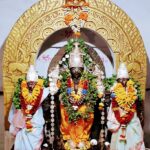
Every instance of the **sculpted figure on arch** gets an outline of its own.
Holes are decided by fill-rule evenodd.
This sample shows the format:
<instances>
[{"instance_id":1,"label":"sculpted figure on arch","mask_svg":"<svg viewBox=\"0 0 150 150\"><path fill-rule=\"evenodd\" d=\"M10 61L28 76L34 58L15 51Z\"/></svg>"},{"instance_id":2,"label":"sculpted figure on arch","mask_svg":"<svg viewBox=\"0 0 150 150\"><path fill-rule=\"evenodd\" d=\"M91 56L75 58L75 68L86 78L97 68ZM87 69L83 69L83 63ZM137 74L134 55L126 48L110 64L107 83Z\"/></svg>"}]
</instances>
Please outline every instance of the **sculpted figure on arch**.
<instances>
[{"instance_id":1,"label":"sculpted figure on arch","mask_svg":"<svg viewBox=\"0 0 150 150\"><path fill-rule=\"evenodd\" d=\"M49 74L50 86L50 94L49 99L45 100L43 104L43 108L46 122L45 127L45 139L42 146L43 148L52 149L78 150L99 149L99 136L101 128L101 124L100 120L101 112L99 109L99 104L103 95L104 88L102 82L103 72L98 69L97 65L94 66L93 70L90 69L90 65L92 64L92 60L87 52L87 48L82 40L77 39L75 40L70 40L66 48L66 54L59 63L59 68L58 66Z\"/></svg>"},{"instance_id":2,"label":"sculpted figure on arch","mask_svg":"<svg viewBox=\"0 0 150 150\"><path fill-rule=\"evenodd\" d=\"M108 123L107 121L108 128L112 133L110 148L110 150L145 150L143 139L143 132L140 121L143 121L142 120L142 112L141 110L142 100L139 85L132 79L129 77L127 69L125 64L121 62L117 75L117 80L113 87L111 89L111 98L112 100L110 109L108 115ZM140 120L139 119L140 116Z\"/></svg>"}]
</instances>

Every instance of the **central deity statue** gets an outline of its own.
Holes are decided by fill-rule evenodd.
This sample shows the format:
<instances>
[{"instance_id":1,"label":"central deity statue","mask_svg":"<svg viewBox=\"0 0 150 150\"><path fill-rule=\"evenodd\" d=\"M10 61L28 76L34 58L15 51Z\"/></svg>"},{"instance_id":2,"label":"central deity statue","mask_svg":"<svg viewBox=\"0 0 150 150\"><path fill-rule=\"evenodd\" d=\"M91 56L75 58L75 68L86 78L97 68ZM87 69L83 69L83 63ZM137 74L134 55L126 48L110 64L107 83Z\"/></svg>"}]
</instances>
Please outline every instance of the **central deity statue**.
<instances>
[{"instance_id":1,"label":"central deity statue","mask_svg":"<svg viewBox=\"0 0 150 150\"><path fill-rule=\"evenodd\" d=\"M90 56L87 52L87 48L83 42L78 40L72 40L66 47L66 53L62 59L56 67L51 71L49 75L50 85L50 92L49 99L45 100L43 104L44 115L46 120L45 129L45 139L42 146L48 147L60 149L71 150L86 150L91 149L94 147L98 149L99 142L100 124L100 116L99 104L101 103L101 99L103 95L104 88L102 83L103 73L97 65L93 66L94 63Z\"/></svg>"}]
</instances>

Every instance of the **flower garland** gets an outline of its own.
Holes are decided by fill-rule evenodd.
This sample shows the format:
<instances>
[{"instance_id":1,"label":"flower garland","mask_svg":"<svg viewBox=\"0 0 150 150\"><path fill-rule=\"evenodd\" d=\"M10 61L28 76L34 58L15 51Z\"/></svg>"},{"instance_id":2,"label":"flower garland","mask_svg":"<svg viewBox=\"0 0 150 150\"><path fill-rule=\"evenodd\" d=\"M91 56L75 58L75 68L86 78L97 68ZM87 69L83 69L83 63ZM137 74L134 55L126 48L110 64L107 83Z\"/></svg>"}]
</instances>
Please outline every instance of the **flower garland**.
<instances>
[{"instance_id":1,"label":"flower garland","mask_svg":"<svg viewBox=\"0 0 150 150\"><path fill-rule=\"evenodd\" d=\"M127 83L127 87L125 89L121 83L117 83L114 87L113 90L113 94L111 95L112 99L112 108L115 114L116 119L122 124L128 124L130 122L134 115L134 113L136 110L136 106L135 102L137 99L137 91L134 86L134 82L130 79ZM125 110L125 114L121 114L119 108L123 109L124 112Z\"/></svg>"},{"instance_id":2,"label":"flower garland","mask_svg":"<svg viewBox=\"0 0 150 150\"><path fill-rule=\"evenodd\" d=\"M85 96L87 93L88 85L88 81L86 80L80 79L78 87L77 95L74 90L74 83L71 78L68 78L67 83L67 88L68 86L67 90L68 98L71 104L75 105L73 106L78 106L82 104L84 100Z\"/></svg>"},{"instance_id":3,"label":"flower garland","mask_svg":"<svg viewBox=\"0 0 150 150\"><path fill-rule=\"evenodd\" d=\"M137 91L134 87L134 82L132 80L128 80L130 81L127 81L127 85L126 90L121 83L117 83L113 89L113 91L115 94L115 99L119 106L120 107L126 111L128 111L126 112L130 111L130 107L132 107L132 106L135 102L137 98Z\"/></svg>"},{"instance_id":4,"label":"flower garland","mask_svg":"<svg viewBox=\"0 0 150 150\"><path fill-rule=\"evenodd\" d=\"M14 105L16 109L22 109L22 111L26 118L26 125L27 131L32 131L32 129L31 120L34 113L35 113L39 106L43 91L43 86L46 87L47 87L49 82L48 83L48 78L41 78L41 76L39 80L38 78L38 81L33 90L32 93L29 93L29 91L27 87L27 83L25 78L19 78L16 84L14 93L13 98L12 100Z\"/></svg>"},{"instance_id":5,"label":"flower garland","mask_svg":"<svg viewBox=\"0 0 150 150\"><path fill-rule=\"evenodd\" d=\"M14 94L12 100L14 105L16 109L21 109L20 99L21 87L21 82L24 80L21 78L19 78L16 84Z\"/></svg>"},{"instance_id":6,"label":"flower garland","mask_svg":"<svg viewBox=\"0 0 150 150\"><path fill-rule=\"evenodd\" d=\"M21 93L21 84L24 79L25 81L25 78L19 78L16 84L14 94L12 100L14 105L16 109L21 109L20 95ZM49 86L49 82L48 78L41 78L40 76L40 80L41 79L44 81L43 84L44 87L48 87Z\"/></svg>"},{"instance_id":7,"label":"flower garland","mask_svg":"<svg viewBox=\"0 0 150 150\"><path fill-rule=\"evenodd\" d=\"M26 100L26 104L30 103L33 104L34 104L37 99L38 95L39 96L41 88L42 88L43 84L43 80L42 79L38 79L38 80L32 92L33 93L30 93L27 85L27 81L23 80L25 81L22 81L21 86L21 91L22 97Z\"/></svg>"},{"instance_id":8,"label":"flower garland","mask_svg":"<svg viewBox=\"0 0 150 150\"><path fill-rule=\"evenodd\" d=\"M112 101L112 108L115 114L116 119L117 119L120 124L125 124L125 125L129 123L133 117L134 115L135 110L136 112L136 104L133 104L131 108L130 107L130 111L126 112L122 117L121 114L119 110L119 106L117 102L116 102L114 98Z\"/></svg>"},{"instance_id":9,"label":"flower garland","mask_svg":"<svg viewBox=\"0 0 150 150\"><path fill-rule=\"evenodd\" d=\"M90 113L94 112L94 104L95 106L97 99L98 101L98 94L96 86L97 86L96 81L96 76L93 75L88 72L83 72L80 83L79 82L78 88L79 86L78 93L76 94L74 93L72 80L71 80L69 72L65 71L66 72L62 72L61 76L62 76L60 89L61 97L61 101L65 108L68 114L69 120L71 122L75 122L80 119L88 119ZM81 103L86 105L87 106L84 112L80 112L78 111L78 107Z\"/></svg>"},{"instance_id":10,"label":"flower garland","mask_svg":"<svg viewBox=\"0 0 150 150\"><path fill-rule=\"evenodd\" d=\"M76 2L71 0L72 1L67 0L69 1L64 5L64 12L65 14L64 21L66 25L69 25L75 34L75 36L79 37L80 35L80 28L82 28L87 20L88 16L88 10L89 12L88 6L89 8L89 3L85 2L85 0L79 1L77 0Z\"/></svg>"},{"instance_id":11,"label":"flower garland","mask_svg":"<svg viewBox=\"0 0 150 150\"><path fill-rule=\"evenodd\" d=\"M38 79L38 80L34 88L33 89L32 93L30 93L28 88L27 85L27 81L22 81L21 86L21 108L26 118L26 127L28 131L31 131L32 130L32 126L31 121L33 115L37 110L40 104L41 99L43 92L43 81L42 79Z\"/></svg>"},{"instance_id":12,"label":"flower garland","mask_svg":"<svg viewBox=\"0 0 150 150\"><path fill-rule=\"evenodd\" d=\"M88 48L83 39L70 39L65 47L65 51L66 53L65 55L59 63L60 67L62 67L63 68L60 74L60 78L61 86L60 84L61 101L65 108L69 116L69 121L74 121L74 122L81 118L86 119L88 118L90 113L93 112L94 112L94 104L95 106L97 100L100 99L103 95L103 89L100 88L97 83L97 76L89 72L89 70L90 66L94 65L92 59L88 53ZM80 80L80 82L78 86L78 91L76 95L74 91L74 86L72 81L70 72L69 67L69 55L73 48L73 44L76 42L80 43L80 49L82 50L83 56L83 61L87 71L84 71ZM78 107L82 104L86 104L86 110L82 113L78 111Z\"/></svg>"}]
</instances>

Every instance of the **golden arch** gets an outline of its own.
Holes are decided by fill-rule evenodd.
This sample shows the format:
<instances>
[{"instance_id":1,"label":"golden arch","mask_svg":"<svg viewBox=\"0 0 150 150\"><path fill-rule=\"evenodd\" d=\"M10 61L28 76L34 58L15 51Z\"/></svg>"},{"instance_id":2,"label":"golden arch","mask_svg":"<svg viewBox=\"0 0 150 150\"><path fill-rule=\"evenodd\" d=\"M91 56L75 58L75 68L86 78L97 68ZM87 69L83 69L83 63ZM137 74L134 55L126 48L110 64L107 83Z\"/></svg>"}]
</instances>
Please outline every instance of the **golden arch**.
<instances>
[{"instance_id":1,"label":"golden arch","mask_svg":"<svg viewBox=\"0 0 150 150\"><path fill-rule=\"evenodd\" d=\"M64 20L64 13L62 7L66 0L42 0L36 4L26 11L20 18L16 23L10 33L7 39L4 47L3 66L3 85L4 89L5 109L5 118L7 116L14 88L14 84L19 77L25 74L30 64L34 62L38 51L43 42L47 37L53 33L58 30L66 27ZM143 98L145 94L146 74L146 53L142 39L138 30L130 18L119 7L114 4L109 0L88 0L90 5L90 9L88 21L86 22L85 27L93 30L99 34L107 41L111 48L114 54L115 58L115 64L117 68L120 61L126 62L130 75L136 79L142 84Z\"/></svg>"}]
</instances>

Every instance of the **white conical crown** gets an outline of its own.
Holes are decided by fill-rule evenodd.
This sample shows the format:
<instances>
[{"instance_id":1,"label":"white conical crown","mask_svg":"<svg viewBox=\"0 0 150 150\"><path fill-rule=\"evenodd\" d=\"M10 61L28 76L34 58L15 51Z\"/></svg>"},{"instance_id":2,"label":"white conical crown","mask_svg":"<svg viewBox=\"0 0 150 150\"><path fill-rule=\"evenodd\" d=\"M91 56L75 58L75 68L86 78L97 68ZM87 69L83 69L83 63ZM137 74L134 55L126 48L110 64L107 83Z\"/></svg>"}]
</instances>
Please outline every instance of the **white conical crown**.
<instances>
[{"instance_id":1,"label":"white conical crown","mask_svg":"<svg viewBox=\"0 0 150 150\"><path fill-rule=\"evenodd\" d=\"M38 75L36 71L35 70L34 66L32 65L30 65L30 67L27 73L27 79L28 83L30 81L35 81L35 83L38 79Z\"/></svg>"},{"instance_id":2,"label":"white conical crown","mask_svg":"<svg viewBox=\"0 0 150 150\"><path fill-rule=\"evenodd\" d=\"M125 64L126 63L121 63L118 69L117 78L129 78L129 76L127 68Z\"/></svg>"},{"instance_id":3,"label":"white conical crown","mask_svg":"<svg viewBox=\"0 0 150 150\"><path fill-rule=\"evenodd\" d=\"M69 62L69 66L70 68L75 67L83 67L83 55L80 48L79 47L80 43L76 42L74 44L75 47L74 48L70 54Z\"/></svg>"}]
</instances>

